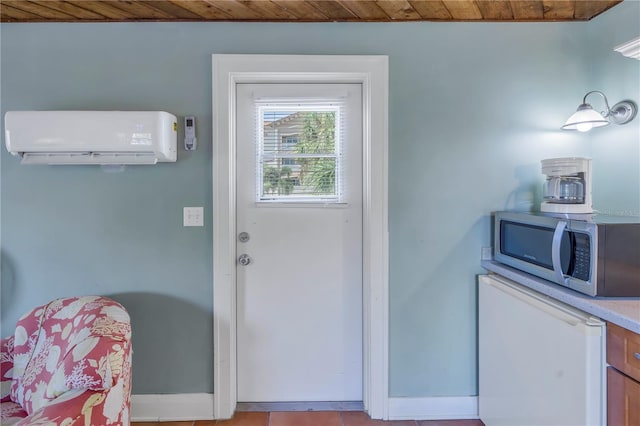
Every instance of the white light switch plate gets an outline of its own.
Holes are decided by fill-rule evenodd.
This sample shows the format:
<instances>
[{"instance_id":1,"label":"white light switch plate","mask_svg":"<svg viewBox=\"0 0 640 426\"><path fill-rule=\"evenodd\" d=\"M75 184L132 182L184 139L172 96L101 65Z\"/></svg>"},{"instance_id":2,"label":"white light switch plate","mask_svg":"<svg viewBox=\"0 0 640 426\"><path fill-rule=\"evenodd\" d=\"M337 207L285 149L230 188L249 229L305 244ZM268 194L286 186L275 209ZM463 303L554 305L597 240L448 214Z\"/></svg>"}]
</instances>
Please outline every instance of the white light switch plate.
<instances>
[{"instance_id":1,"label":"white light switch plate","mask_svg":"<svg viewBox=\"0 0 640 426\"><path fill-rule=\"evenodd\" d=\"M203 219L204 211L203 207L183 207L183 227L194 226L199 227L204 226L204 221Z\"/></svg>"}]
</instances>

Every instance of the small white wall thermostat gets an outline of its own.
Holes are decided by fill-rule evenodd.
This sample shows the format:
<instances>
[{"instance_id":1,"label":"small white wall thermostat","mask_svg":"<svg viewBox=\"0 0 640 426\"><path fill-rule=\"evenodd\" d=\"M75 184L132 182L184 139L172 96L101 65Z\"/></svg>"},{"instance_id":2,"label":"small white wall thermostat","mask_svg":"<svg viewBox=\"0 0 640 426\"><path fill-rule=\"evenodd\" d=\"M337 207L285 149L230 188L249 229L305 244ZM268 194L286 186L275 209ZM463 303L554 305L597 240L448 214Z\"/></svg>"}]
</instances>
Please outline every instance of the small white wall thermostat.
<instances>
[{"instance_id":1,"label":"small white wall thermostat","mask_svg":"<svg viewBox=\"0 0 640 426\"><path fill-rule=\"evenodd\" d=\"M185 150L190 151L196 149L197 141L195 130L195 116L185 116L184 119L185 136L184 143Z\"/></svg>"}]
</instances>

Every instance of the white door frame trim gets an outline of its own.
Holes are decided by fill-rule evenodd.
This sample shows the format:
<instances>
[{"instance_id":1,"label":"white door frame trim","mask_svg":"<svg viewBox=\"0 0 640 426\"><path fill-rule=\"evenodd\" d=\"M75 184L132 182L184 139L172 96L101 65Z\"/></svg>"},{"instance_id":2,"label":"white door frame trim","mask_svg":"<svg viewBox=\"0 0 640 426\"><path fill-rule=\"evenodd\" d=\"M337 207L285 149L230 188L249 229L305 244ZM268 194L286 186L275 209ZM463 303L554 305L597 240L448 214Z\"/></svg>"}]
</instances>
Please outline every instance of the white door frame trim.
<instances>
[{"instance_id":1,"label":"white door frame trim","mask_svg":"<svg viewBox=\"0 0 640 426\"><path fill-rule=\"evenodd\" d=\"M361 83L363 90L363 401L365 409L372 418L387 419L389 414L388 377L388 166L388 58L383 56L277 55L240 55L214 54L212 58L213 188L213 276L214 352L214 416L219 419L230 418L234 413L237 401L236 350L236 255L235 202L236 182L235 155L236 85L242 83Z\"/></svg>"}]
</instances>

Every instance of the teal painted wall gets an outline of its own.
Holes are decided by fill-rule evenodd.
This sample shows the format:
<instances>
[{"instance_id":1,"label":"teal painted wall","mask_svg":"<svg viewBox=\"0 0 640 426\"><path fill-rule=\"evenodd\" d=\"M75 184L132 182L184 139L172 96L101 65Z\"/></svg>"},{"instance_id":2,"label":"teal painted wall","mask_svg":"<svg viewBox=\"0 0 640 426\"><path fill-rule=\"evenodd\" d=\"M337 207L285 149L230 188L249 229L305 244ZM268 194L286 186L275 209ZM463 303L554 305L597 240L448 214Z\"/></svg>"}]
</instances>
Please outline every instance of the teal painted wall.
<instances>
[{"instance_id":1,"label":"teal painted wall","mask_svg":"<svg viewBox=\"0 0 640 426\"><path fill-rule=\"evenodd\" d=\"M613 125L588 133L591 137L594 175L594 207L603 212L619 215L640 215L640 116L631 122L621 126ZM613 50L614 47L640 36L640 2L624 2L622 8L603 15L588 26L591 43L588 52L593 55L590 60L590 90L600 90L605 93L611 106L624 99L630 99L640 105L640 61L628 58ZM604 110L604 104L599 95L588 98L598 110ZM579 103L583 94L576 94Z\"/></svg>"},{"instance_id":2,"label":"teal painted wall","mask_svg":"<svg viewBox=\"0 0 640 426\"><path fill-rule=\"evenodd\" d=\"M2 148L0 177L2 278L1 297L2 335L10 333L18 316L35 305L68 294L106 293L123 302L131 314L134 328L134 394L213 392L211 174L211 53L332 54L381 54L390 56L389 127L390 309L390 396L476 395L476 306L475 275L483 272L479 265L480 247L490 245L490 212L507 208L532 210L539 201L539 159L557 156L591 155L598 138L557 130L597 79L594 58L609 57L609 43L590 43L621 24L633 33L639 27L627 15L638 11L638 4L626 2L589 23L500 24L490 23L295 24L235 23L1 24L1 111L25 109L150 109L197 116L199 148L196 152L179 151L178 163L128 168L120 173L109 173L97 167L24 167ZM201 206L206 210L205 228L182 228L182 206ZM633 172L640 160L621 154L617 160ZM625 96L621 82L611 82L612 99ZM629 79L638 65L611 65L629 67L625 79Z\"/></svg>"}]
</instances>

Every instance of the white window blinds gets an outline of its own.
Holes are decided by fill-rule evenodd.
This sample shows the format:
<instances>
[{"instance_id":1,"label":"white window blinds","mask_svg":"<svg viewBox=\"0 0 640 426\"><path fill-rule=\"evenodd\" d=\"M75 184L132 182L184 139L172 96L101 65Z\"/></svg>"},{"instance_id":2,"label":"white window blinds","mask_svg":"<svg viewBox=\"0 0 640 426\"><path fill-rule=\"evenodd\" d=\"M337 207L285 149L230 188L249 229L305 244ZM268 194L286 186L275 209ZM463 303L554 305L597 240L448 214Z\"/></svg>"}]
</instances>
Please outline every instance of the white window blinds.
<instances>
[{"instance_id":1,"label":"white window blinds","mask_svg":"<svg viewBox=\"0 0 640 426\"><path fill-rule=\"evenodd\" d=\"M343 102L337 101L296 99L284 101L272 101L266 100L256 101L256 199L260 202L309 202L340 203L342 199L342 169L343 107Z\"/></svg>"}]
</instances>

